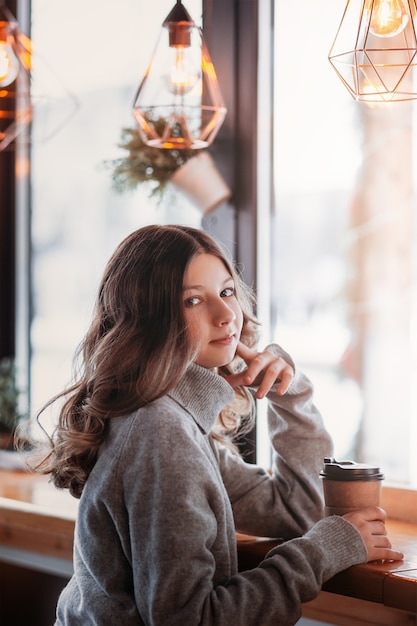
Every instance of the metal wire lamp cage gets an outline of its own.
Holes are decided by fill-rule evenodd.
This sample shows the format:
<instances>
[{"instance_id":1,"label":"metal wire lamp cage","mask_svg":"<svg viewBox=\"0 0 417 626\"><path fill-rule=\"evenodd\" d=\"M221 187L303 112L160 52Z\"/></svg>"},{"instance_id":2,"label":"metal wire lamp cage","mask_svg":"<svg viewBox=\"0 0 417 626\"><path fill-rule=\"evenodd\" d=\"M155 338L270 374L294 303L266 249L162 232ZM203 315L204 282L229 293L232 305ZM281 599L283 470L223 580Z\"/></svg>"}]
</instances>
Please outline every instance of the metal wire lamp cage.
<instances>
[{"instance_id":1,"label":"metal wire lamp cage","mask_svg":"<svg viewBox=\"0 0 417 626\"><path fill-rule=\"evenodd\" d=\"M202 36L202 29L197 26L181 2L177 2L162 24L162 30L150 62L135 97L133 109L144 142L152 147L172 149L195 149L204 148L211 144L224 120L226 111L219 87L215 70Z\"/></svg>"},{"instance_id":2,"label":"metal wire lamp cage","mask_svg":"<svg viewBox=\"0 0 417 626\"><path fill-rule=\"evenodd\" d=\"M417 11L416 0L348 0L341 22L329 54L329 60L345 86L355 100L366 102L391 102L417 99L416 71L417 61L416 19Z\"/></svg>"},{"instance_id":3,"label":"metal wire lamp cage","mask_svg":"<svg viewBox=\"0 0 417 626\"><path fill-rule=\"evenodd\" d=\"M30 93L31 43L29 38L19 31L17 20L5 6L0 3L0 151L7 148L21 131L32 120L32 109Z\"/></svg>"}]
</instances>

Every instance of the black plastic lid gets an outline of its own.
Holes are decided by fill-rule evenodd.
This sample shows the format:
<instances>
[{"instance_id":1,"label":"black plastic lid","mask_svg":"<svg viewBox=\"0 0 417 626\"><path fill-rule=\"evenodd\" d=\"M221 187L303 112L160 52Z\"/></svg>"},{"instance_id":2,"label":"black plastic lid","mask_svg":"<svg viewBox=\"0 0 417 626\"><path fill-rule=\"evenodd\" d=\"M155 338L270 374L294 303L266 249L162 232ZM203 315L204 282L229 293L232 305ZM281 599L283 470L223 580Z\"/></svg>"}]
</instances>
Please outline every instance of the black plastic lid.
<instances>
[{"instance_id":1,"label":"black plastic lid","mask_svg":"<svg viewBox=\"0 0 417 626\"><path fill-rule=\"evenodd\" d=\"M320 476L327 479L341 481L353 481L376 480L383 480L384 476L379 467L355 462L349 460L337 461L332 457L324 458L324 465L323 469L320 473Z\"/></svg>"}]
</instances>

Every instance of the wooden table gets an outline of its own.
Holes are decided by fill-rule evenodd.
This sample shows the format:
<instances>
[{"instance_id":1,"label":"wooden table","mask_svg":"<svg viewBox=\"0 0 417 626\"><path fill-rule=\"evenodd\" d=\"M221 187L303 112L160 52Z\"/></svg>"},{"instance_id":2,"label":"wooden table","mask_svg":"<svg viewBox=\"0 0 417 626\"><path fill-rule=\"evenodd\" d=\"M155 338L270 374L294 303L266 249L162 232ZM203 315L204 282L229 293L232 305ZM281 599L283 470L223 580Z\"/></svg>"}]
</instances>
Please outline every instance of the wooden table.
<instances>
[{"instance_id":1,"label":"wooden table","mask_svg":"<svg viewBox=\"0 0 417 626\"><path fill-rule=\"evenodd\" d=\"M395 548L401 550L405 555L404 561L391 563L372 563L354 566L340 573L330 580L316 599L304 605L303 612L305 616L339 626L411 626L417 624L417 523L414 518L416 500L413 492L410 507L410 521L388 519L387 526L389 536ZM23 564L34 569L70 575L72 570L72 549L74 526L78 502L66 492L57 490L49 484L47 478L23 472L0 469L0 560ZM250 538L238 534L239 569L254 568L277 542L272 539ZM394 506L389 500L392 495L387 492L385 509L389 512Z\"/></svg>"},{"instance_id":2,"label":"wooden table","mask_svg":"<svg viewBox=\"0 0 417 626\"><path fill-rule=\"evenodd\" d=\"M55 489L48 481L47 477L19 471L0 470L0 560L33 569L63 576L71 576L73 570L72 563L72 553L74 529L78 501L70 496L68 492Z\"/></svg>"},{"instance_id":3,"label":"wooden table","mask_svg":"<svg viewBox=\"0 0 417 626\"><path fill-rule=\"evenodd\" d=\"M324 585L323 590L315 600L303 605L303 616L339 626L409 626L417 624L417 524L395 520L388 520L387 525L388 534L395 548L403 552L405 556L404 561L388 563L379 562L356 565L336 575ZM277 544L273 539L251 538L238 535L239 568L243 570L253 568L261 561L269 550Z\"/></svg>"}]
</instances>

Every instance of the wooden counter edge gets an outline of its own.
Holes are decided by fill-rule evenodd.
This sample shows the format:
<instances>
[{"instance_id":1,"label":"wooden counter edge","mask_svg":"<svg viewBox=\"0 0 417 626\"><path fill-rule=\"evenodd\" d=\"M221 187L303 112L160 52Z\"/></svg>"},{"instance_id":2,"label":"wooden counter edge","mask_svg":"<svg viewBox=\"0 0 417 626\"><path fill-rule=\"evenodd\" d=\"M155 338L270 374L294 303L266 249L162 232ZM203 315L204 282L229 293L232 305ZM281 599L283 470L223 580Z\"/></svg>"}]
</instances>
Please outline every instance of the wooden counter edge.
<instances>
[{"instance_id":1,"label":"wooden counter edge","mask_svg":"<svg viewBox=\"0 0 417 626\"><path fill-rule=\"evenodd\" d=\"M324 591L321 591L319 595L312 601L304 603L302 609L302 615L306 618L340 626L374 626L413 626L417 624L417 615L407 611L398 609L374 602Z\"/></svg>"},{"instance_id":2,"label":"wooden counter edge","mask_svg":"<svg viewBox=\"0 0 417 626\"><path fill-rule=\"evenodd\" d=\"M417 489L391 483L382 486L381 497L381 507L388 513L389 519L407 522L417 525Z\"/></svg>"},{"instance_id":3,"label":"wooden counter edge","mask_svg":"<svg viewBox=\"0 0 417 626\"><path fill-rule=\"evenodd\" d=\"M372 603L374 607L381 606L405 612L415 621L417 614L417 583L415 579L408 577L406 564L402 570L393 571L378 569L378 565L366 564L361 564L347 569L330 579L323 587L323 592L329 593L335 598L362 601ZM255 568L271 549L280 543L279 539L255 538L237 534L239 571ZM407 528L408 534L417 525L392 519L392 525L401 528ZM411 572L415 573L416 569L412 566ZM415 536L417 538L417 526Z\"/></svg>"},{"instance_id":4,"label":"wooden counter edge","mask_svg":"<svg viewBox=\"0 0 417 626\"><path fill-rule=\"evenodd\" d=\"M26 550L36 553L72 560L73 541L75 522L74 516L69 514L54 512L44 507L38 505L0 497L0 544L14 548Z\"/></svg>"}]
</instances>

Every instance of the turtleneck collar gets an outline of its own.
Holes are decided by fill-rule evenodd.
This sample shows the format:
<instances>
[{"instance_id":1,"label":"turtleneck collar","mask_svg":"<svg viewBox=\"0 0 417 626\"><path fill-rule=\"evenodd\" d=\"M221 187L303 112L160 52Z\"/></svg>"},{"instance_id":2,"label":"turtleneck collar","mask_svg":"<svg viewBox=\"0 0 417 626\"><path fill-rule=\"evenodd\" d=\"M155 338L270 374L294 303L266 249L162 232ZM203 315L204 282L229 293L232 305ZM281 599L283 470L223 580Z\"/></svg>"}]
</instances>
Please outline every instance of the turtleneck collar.
<instances>
[{"instance_id":1,"label":"turtleneck collar","mask_svg":"<svg viewBox=\"0 0 417 626\"><path fill-rule=\"evenodd\" d=\"M184 376L179 383L168 395L185 408L190 413L201 428L207 433L210 431L221 410L235 398L234 391L224 378L212 371L195 364L191 364L187 370Z\"/></svg>"}]
</instances>

